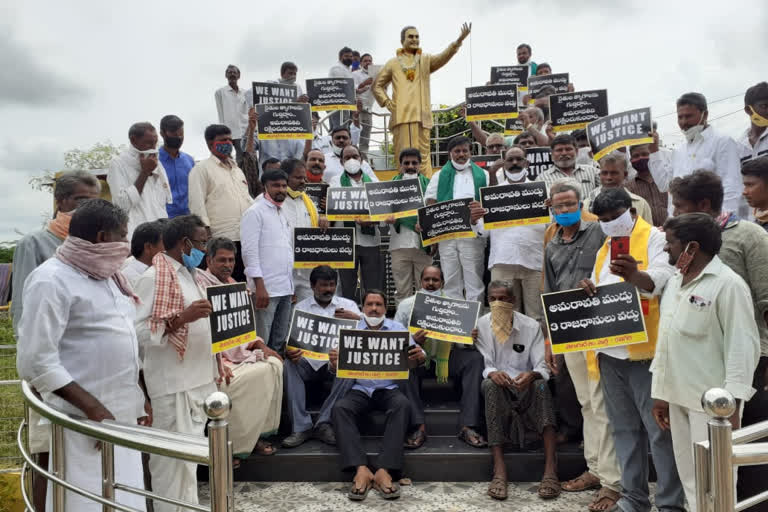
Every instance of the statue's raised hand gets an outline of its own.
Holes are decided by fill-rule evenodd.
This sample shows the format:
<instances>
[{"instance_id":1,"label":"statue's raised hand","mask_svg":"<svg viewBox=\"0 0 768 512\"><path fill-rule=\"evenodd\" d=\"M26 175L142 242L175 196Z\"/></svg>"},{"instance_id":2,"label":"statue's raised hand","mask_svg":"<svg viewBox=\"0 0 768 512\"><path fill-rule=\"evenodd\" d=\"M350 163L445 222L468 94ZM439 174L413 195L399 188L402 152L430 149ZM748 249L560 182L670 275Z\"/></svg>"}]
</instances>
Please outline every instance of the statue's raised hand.
<instances>
[{"instance_id":1,"label":"statue's raised hand","mask_svg":"<svg viewBox=\"0 0 768 512\"><path fill-rule=\"evenodd\" d=\"M462 26L461 31L461 33L458 39L458 42L461 42L470 34L472 25L470 21L470 24L465 22Z\"/></svg>"}]
</instances>

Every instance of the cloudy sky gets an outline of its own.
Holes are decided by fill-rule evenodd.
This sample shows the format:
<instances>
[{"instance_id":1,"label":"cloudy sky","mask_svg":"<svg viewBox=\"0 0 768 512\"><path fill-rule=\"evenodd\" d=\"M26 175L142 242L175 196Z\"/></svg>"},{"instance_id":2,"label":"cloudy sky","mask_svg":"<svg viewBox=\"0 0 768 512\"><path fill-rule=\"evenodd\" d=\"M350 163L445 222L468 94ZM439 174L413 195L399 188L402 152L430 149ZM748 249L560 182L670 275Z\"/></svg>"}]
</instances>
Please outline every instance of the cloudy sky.
<instances>
[{"instance_id":1,"label":"cloudy sky","mask_svg":"<svg viewBox=\"0 0 768 512\"><path fill-rule=\"evenodd\" d=\"M763 0L732 0L719 16L699 0L660 1L534 0L417 1L359 2L332 1L250 2L235 0L223 4L183 1L98 2L94 0L5 2L0 8L0 143L0 243L39 227L52 202L50 194L33 191L27 181L47 169L60 170L66 149L90 147L98 141L127 144L127 129L133 122L148 120L157 125L164 114L175 113L185 120L186 138L184 149L198 159L207 155L202 135L205 126L217 120L213 92L225 84L224 73L227 63L237 64L242 71L241 84L277 78L281 61L292 60L299 65L299 80L324 77L344 44L373 55L375 63L384 63L399 46L399 30L408 23L418 26L425 52L438 52L458 36L461 21L472 21L474 31L456 57L432 77L432 103L455 104L462 100L466 86L485 84L490 66L516 64L515 48L521 41L533 45L535 62L549 61L555 72L568 72L577 90L607 88L611 113L651 105L665 142L672 144L680 140L674 114L674 99L688 90L704 92L710 103L710 118L717 129L736 137L747 127L748 118L740 112L746 87L767 78L768 60L768 3Z\"/></svg>"}]
</instances>

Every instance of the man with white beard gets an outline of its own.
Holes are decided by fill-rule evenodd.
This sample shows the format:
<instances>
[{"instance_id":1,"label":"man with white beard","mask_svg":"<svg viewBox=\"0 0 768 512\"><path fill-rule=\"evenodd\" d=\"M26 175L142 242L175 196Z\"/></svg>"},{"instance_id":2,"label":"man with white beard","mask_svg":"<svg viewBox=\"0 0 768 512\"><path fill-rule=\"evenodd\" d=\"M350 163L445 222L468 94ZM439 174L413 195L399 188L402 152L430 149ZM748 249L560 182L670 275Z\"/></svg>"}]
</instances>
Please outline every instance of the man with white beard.
<instances>
[{"instance_id":1,"label":"man with white beard","mask_svg":"<svg viewBox=\"0 0 768 512\"><path fill-rule=\"evenodd\" d=\"M394 216L386 221L391 225L389 248L391 259L392 274L394 278L396 291L396 301L398 305L406 298L414 294L414 287L418 281L424 268L432 263L433 248L423 248L418 232L414 229L418 221L417 216L402 218L395 220ZM421 161L421 155L418 149L412 148L406 148L399 154L400 173L395 176L392 181L418 179L423 194L427 189L430 180L419 172Z\"/></svg>"},{"instance_id":2,"label":"man with white beard","mask_svg":"<svg viewBox=\"0 0 768 512\"><path fill-rule=\"evenodd\" d=\"M573 178L579 183L581 190L581 197L587 198L595 188L600 187L600 179L594 167L576 164L577 148L576 140L570 134L563 134L555 137L552 141L551 145L553 166L544 171L537 177L537 181L542 181L546 184L547 192L555 181L562 178Z\"/></svg>"}]
</instances>

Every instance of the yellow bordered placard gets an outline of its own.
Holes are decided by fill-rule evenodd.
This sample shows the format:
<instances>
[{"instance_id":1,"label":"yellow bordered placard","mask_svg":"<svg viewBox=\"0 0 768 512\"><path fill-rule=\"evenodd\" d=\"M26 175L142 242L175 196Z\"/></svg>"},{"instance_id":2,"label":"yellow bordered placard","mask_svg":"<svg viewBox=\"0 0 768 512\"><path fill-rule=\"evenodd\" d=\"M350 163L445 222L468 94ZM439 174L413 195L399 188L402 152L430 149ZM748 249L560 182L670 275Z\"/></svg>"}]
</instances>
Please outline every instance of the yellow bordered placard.
<instances>
[{"instance_id":1,"label":"yellow bordered placard","mask_svg":"<svg viewBox=\"0 0 768 512\"><path fill-rule=\"evenodd\" d=\"M597 161L607 154L622 147L643 144L653 144L653 138L650 134L652 129L651 107L646 107L621 112L605 116L588 123L586 130L589 143L593 153L593 158Z\"/></svg>"},{"instance_id":2,"label":"yellow bordered placard","mask_svg":"<svg viewBox=\"0 0 768 512\"><path fill-rule=\"evenodd\" d=\"M355 379L382 380L407 380L409 377L409 371L391 372L365 371L357 370L337 370L336 374L338 378Z\"/></svg>"},{"instance_id":3,"label":"yellow bordered placard","mask_svg":"<svg viewBox=\"0 0 768 512\"><path fill-rule=\"evenodd\" d=\"M258 133L258 140L313 140L313 133L278 133L266 134Z\"/></svg>"},{"instance_id":4,"label":"yellow bordered placard","mask_svg":"<svg viewBox=\"0 0 768 512\"><path fill-rule=\"evenodd\" d=\"M338 110L353 111L357 111L357 106L354 104L336 104L334 105L326 105L312 106L311 109L313 111L334 111Z\"/></svg>"},{"instance_id":5,"label":"yellow bordered placard","mask_svg":"<svg viewBox=\"0 0 768 512\"><path fill-rule=\"evenodd\" d=\"M475 238L476 234L472 231L464 231L460 232L448 233L441 235L439 235L430 239L422 240L422 245L427 246L432 245L439 242L447 240L451 240L465 238Z\"/></svg>"},{"instance_id":6,"label":"yellow bordered placard","mask_svg":"<svg viewBox=\"0 0 768 512\"><path fill-rule=\"evenodd\" d=\"M252 342L256 340L256 333L254 331L226 339L212 344L212 353L215 354L238 346L243 344Z\"/></svg>"},{"instance_id":7,"label":"yellow bordered placard","mask_svg":"<svg viewBox=\"0 0 768 512\"><path fill-rule=\"evenodd\" d=\"M603 149L598 153L593 156L593 160L598 161L604 156L622 147L638 145L643 144L653 144L653 137L641 137L643 138L630 139L611 144Z\"/></svg>"},{"instance_id":8,"label":"yellow bordered placard","mask_svg":"<svg viewBox=\"0 0 768 512\"><path fill-rule=\"evenodd\" d=\"M505 128L504 135L511 136L515 136L519 135L524 131L522 130L506 130Z\"/></svg>"},{"instance_id":9,"label":"yellow bordered placard","mask_svg":"<svg viewBox=\"0 0 768 512\"><path fill-rule=\"evenodd\" d=\"M286 349L301 350L301 356L307 359L326 361L330 360L328 354L315 352L289 345L286 345Z\"/></svg>"},{"instance_id":10,"label":"yellow bordered placard","mask_svg":"<svg viewBox=\"0 0 768 512\"><path fill-rule=\"evenodd\" d=\"M514 227L534 225L547 224L551 222L550 216L540 217L522 219L518 219L484 224L484 228L488 230L505 228L508 227Z\"/></svg>"},{"instance_id":11,"label":"yellow bordered placard","mask_svg":"<svg viewBox=\"0 0 768 512\"><path fill-rule=\"evenodd\" d=\"M452 335L448 334L421 328L417 327L410 326L409 331L413 334L422 330L423 330L427 333L427 337L450 342L471 345L475 343L471 336L464 336Z\"/></svg>"},{"instance_id":12,"label":"yellow bordered placard","mask_svg":"<svg viewBox=\"0 0 768 512\"><path fill-rule=\"evenodd\" d=\"M602 338L597 338L575 342L552 345L552 352L556 354L608 348L613 347L629 345L639 343L643 343L648 341L646 332L639 332Z\"/></svg>"},{"instance_id":13,"label":"yellow bordered placard","mask_svg":"<svg viewBox=\"0 0 768 512\"><path fill-rule=\"evenodd\" d=\"M586 128L588 122L581 123L577 123L559 126L553 126L552 131L556 133L564 131L569 131Z\"/></svg>"},{"instance_id":14,"label":"yellow bordered placard","mask_svg":"<svg viewBox=\"0 0 768 512\"><path fill-rule=\"evenodd\" d=\"M325 361L329 359L328 352L338 347L339 333L342 329L349 329L357 326L358 320L342 319L311 313L295 307L292 313L289 330L285 340L287 348L298 350L302 352L302 357L314 360Z\"/></svg>"},{"instance_id":15,"label":"yellow bordered placard","mask_svg":"<svg viewBox=\"0 0 768 512\"><path fill-rule=\"evenodd\" d=\"M384 214L370 215L369 218L370 221L385 221L391 217L395 219L417 216L418 212L418 209L412 209L414 210L403 211L391 214Z\"/></svg>"},{"instance_id":16,"label":"yellow bordered placard","mask_svg":"<svg viewBox=\"0 0 768 512\"><path fill-rule=\"evenodd\" d=\"M370 217L369 215L349 214L330 214L326 216L329 221L371 221Z\"/></svg>"},{"instance_id":17,"label":"yellow bordered placard","mask_svg":"<svg viewBox=\"0 0 768 512\"><path fill-rule=\"evenodd\" d=\"M477 115L470 115L466 116L466 121L496 120L512 118L517 118L520 114L517 112L507 112L503 113L496 113Z\"/></svg>"}]
</instances>

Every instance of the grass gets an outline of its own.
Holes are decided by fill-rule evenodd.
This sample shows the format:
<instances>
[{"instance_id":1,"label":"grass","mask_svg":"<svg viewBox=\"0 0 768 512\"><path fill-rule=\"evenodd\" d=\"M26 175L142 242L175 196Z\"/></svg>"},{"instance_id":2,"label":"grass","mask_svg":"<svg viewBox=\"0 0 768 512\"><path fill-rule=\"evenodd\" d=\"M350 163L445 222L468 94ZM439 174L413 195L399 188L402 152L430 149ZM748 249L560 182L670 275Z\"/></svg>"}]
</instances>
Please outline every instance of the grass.
<instances>
[{"instance_id":1,"label":"grass","mask_svg":"<svg viewBox=\"0 0 768 512\"><path fill-rule=\"evenodd\" d=\"M17 468L21 466L20 457L16 447L16 434L24 412L22 399L19 387L15 385L0 385L0 470L12 468ZM11 380L18 379L16 371L16 352L14 347L16 343L11 323L10 315L6 312L0 312L0 380Z\"/></svg>"}]
</instances>

